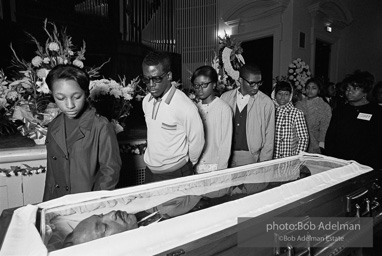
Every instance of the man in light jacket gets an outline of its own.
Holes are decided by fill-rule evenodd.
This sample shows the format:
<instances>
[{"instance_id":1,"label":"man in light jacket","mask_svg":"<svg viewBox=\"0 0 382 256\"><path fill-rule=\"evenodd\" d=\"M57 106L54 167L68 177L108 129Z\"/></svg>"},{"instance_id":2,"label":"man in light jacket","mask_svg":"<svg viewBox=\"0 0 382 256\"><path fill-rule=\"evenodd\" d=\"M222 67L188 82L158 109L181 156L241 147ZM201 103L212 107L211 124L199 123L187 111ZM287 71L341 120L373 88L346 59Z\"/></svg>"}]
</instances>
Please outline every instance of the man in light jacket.
<instances>
[{"instance_id":1,"label":"man in light jacket","mask_svg":"<svg viewBox=\"0 0 382 256\"><path fill-rule=\"evenodd\" d=\"M246 64L240 68L240 77L238 81L241 85L237 88L226 92L220 97L230 105L234 113L234 128L232 144L232 151L230 163L230 167L234 167L273 159L273 155L275 124L275 108L271 99L265 94L258 90L262 83L262 77L260 69L256 66Z\"/></svg>"}]
</instances>

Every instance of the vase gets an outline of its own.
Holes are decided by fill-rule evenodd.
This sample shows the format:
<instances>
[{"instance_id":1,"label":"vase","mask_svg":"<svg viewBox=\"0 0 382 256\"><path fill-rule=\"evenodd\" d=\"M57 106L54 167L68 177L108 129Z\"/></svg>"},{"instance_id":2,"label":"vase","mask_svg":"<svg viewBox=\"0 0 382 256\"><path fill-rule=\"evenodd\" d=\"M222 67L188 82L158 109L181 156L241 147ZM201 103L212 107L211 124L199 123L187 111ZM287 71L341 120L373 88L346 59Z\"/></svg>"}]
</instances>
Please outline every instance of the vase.
<instances>
[{"instance_id":1,"label":"vase","mask_svg":"<svg viewBox=\"0 0 382 256\"><path fill-rule=\"evenodd\" d=\"M36 144L37 145L44 145L45 144L46 136L41 137L43 138L38 139L34 139L34 141Z\"/></svg>"}]
</instances>

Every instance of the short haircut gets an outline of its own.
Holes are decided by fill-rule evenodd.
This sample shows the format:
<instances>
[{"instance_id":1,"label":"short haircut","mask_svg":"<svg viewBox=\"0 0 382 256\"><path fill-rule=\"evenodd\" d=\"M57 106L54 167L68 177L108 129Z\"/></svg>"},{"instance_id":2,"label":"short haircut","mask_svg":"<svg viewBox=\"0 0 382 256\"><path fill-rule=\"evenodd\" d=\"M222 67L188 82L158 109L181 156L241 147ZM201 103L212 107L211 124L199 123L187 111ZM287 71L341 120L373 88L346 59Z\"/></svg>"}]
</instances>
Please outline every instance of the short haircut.
<instances>
[{"instance_id":1,"label":"short haircut","mask_svg":"<svg viewBox=\"0 0 382 256\"><path fill-rule=\"evenodd\" d=\"M52 91L54 82L61 79L66 80L72 80L77 82L82 90L84 91L86 96L89 96L90 92L89 86L90 80L88 73L82 69L76 66L72 65L68 65L60 64L61 65L57 65L50 71L45 80L50 90Z\"/></svg>"},{"instance_id":2,"label":"short haircut","mask_svg":"<svg viewBox=\"0 0 382 256\"><path fill-rule=\"evenodd\" d=\"M276 81L275 90L276 95L278 91L287 91L291 93L292 93L292 88L290 83L286 81L278 81L277 83Z\"/></svg>"},{"instance_id":3,"label":"short haircut","mask_svg":"<svg viewBox=\"0 0 382 256\"><path fill-rule=\"evenodd\" d=\"M249 74L260 74L261 76L261 71L259 67L256 65L250 64L246 64L242 66L239 71L241 77L242 76L247 76Z\"/></svg>"},{"instance_id":4,"label":"short haircut","mask_svg":"<svg viewBox=\"0 0 382 256\"><path fill-rule=\"evenodd\" d=\"M374 76L370 73L367 71L356 70L351 74L347 75L342 82L346 89L346 86L351 86L355 88L360 88L362 89L364 93L368 93L372 90L374 82Z\"/></svg>"},{"instance_id":5,"label":"short haircut","mask_svg":"<svg viewBox=\"0 0 382 256\"><path fill-rule=\"evenodd\" d=\"M216 83L218 82L218 75L216 71L213 67L209 66L202 66L198 68L194 71L194 72L191 78L191 83L193 84L195 79L200 76L204 76L210 78L211 82Z\"/></svg>"},{"instance_id":6,"label":"short haircut","mask_svg":"<svg viewBox=\"0 0 382 256\"><path fill-rule=\"evenodd\" d=\"M142 63L148 66L156 66L160 64L162 64L164 73L165 72L167 72L171 71L171 60L170 56L167 52L153 51L151 52L149 52L145 57Z\"/></svg>"}]
</instances>

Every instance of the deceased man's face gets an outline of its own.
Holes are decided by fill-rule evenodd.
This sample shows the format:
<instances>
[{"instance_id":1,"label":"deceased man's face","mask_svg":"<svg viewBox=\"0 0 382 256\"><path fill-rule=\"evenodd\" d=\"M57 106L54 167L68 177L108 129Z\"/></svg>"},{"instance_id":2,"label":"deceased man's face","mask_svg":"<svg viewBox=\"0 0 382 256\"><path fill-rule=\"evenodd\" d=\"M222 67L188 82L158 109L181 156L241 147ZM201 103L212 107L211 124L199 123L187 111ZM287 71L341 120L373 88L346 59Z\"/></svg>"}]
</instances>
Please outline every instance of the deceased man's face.
<instances>
[{"instance_id":1,"label":"deceased man's face","mask_svg":"<svg viewBox=\"0 0 382 256\"><path fill-rule=\"evenodd\" d=\"M94 240L100 238L123 232L129 230L134 229L138 227L137 222L135 215L127 213L123 211L112 211L106 214L94 215L83 220L76 226L71 237L69 237L65 240L65 244L69 243L73 245L83 243Z\"/></svg>"}]
</instances>

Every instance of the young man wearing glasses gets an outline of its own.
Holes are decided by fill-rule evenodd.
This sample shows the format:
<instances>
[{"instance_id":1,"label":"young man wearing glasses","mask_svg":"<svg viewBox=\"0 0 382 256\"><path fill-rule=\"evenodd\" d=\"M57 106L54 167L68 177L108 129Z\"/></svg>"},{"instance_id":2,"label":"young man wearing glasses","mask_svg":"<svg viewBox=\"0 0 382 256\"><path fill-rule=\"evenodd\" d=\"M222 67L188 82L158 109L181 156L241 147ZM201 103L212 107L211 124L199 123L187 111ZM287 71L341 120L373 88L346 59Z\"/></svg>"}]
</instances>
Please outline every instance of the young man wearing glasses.
<instances>
[{"instance_id":1,"label":"young man wearing glasses","mask_svg":"<svg viewBox=\"0 0 382 256\"><path fill-rule=\"evenodd\" d=\"M234 113L234 122L232 148L230 167L234 167L268 160L272 160L274 143L275 121L275 108L273 102L269 97L258 89L262 84L262 77L260 69L256 66L246 64L240 68L240 77L237 82L241 85L237 88L224 93L221 97L232 109Z\"/></svg>"},{"instance_id":2,"label":"young man wearing glasses","mask_svg":"<svg viewBox=\"0 0 382 256\"><path fill-rule=\"evenodd\" d=\"M184 93L174 87L171 83L172 77L170 56L163 52L150 52L143 61L142 66L143 75L141 79L146 85L150 93L143 100L143 107L147 128L147 149L144 155L144 160L147 166L145 173L145 183L169 179L191 175L193 174L193 166L197 163L204 146L204 136L203 125L196 106Z\"/></svg>"}]
</instances>

